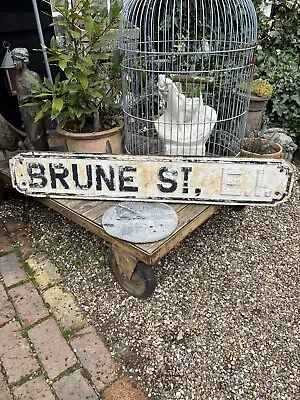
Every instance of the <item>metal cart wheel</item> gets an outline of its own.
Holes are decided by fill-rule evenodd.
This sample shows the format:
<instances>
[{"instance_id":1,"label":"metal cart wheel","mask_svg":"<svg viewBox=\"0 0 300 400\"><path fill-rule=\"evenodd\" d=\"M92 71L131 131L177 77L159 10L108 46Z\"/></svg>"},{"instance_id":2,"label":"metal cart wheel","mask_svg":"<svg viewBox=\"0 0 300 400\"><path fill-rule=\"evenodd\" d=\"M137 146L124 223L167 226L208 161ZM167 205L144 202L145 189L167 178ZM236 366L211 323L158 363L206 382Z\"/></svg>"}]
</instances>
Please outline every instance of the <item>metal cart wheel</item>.
<instances>
[{"instance_id":1,"label":"metal cart wheel","mask_svg":"<svg viewBox=\"0 0 300 400\"><path fill-rule=\"evenodd\" d=\"M131 295L137 298L141 299L145 299L151 296L155 289L157 282L154 272L151 266L145 264L141 262L137 262L134 270L130 279L127 278L121 271L118 265L114 256L112 255L110 262L110 268L117 281L118 281L121 287Z\"/></svg>"}]
</instances>

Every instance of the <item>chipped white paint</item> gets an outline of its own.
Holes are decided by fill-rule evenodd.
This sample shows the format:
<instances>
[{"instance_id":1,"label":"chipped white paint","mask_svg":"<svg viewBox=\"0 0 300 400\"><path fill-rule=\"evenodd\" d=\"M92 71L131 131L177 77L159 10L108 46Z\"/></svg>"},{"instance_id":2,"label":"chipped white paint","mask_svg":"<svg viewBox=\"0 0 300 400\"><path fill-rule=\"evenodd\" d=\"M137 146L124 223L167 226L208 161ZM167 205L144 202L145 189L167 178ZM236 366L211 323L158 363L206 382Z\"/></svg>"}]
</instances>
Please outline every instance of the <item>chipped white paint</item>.
<instances>
[{"instance_id":1,"label":"chipped white paint","mask_svg":"<svg viewBox=\"0 0 300 400\"><path fill-rule=\"evenodd\" d=\"M216 158L192 157L186 158L161 156L157 157L63 153L33 153L29 152L18 155L11 159L10 164L13 185L18 191L31 196L44 196L61 198L66 197L105 200L139 200L169 202L224 204L258 204L273 205L288 199L292 188L294 173L292 165L284 160L235 158Z\"/></svg>"}]
</instances>

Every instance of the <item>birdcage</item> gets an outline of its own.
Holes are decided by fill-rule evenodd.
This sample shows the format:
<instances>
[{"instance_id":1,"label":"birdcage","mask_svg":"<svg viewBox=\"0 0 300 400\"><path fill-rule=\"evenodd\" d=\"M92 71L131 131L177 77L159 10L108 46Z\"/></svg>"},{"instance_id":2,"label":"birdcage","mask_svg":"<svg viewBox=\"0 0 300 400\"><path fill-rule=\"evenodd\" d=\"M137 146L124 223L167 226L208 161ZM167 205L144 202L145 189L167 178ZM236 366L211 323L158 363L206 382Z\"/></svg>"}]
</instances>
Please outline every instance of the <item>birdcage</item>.
<instances>
[{"instance_id":1,"label":"birdcage","mask_svg":"<svg viewBox=\"0 0 300 400\"><path fill-rule=\"evenodd\" d=\"M240 142L244 135L247 111L249 100L257 32L257 22L255 10L251 0L125 0L120 32L120 48L123 54L122 69L124 121L126 151L130 154L151 154L194 156L234 156L238 154Z\"/></svg>"}]
</instances>

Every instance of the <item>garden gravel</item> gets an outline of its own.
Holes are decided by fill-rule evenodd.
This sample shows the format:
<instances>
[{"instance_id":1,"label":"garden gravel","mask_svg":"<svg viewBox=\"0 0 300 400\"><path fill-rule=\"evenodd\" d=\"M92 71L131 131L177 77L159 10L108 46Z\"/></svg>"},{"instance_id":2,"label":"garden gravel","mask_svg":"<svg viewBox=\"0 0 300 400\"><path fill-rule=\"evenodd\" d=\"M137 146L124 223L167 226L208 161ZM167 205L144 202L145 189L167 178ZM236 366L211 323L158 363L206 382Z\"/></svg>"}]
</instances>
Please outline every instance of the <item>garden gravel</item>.
<instances>
[{"instance_id":1,"label":"garden gravel","mask_svg":"<svg viewBox=\"0 0 300 400\"><path fill-rule=\"evenodd\" d=\"M144 390L149 399L156 400L190 399L213 400L281 399L296 400L300 399L300 245L300 180L298 171L292 197L288 202L275 207L247 207L242 211L236 211L229 207L223 207L220 212L188 236L179 246L158 262L154 268L158 281L157 289L151 298L143 301L127 296L113 279L108 267L109 251L102 240L31 199L19 198L8 199L0 204L0 219L12 215L25 221L29 226L35 241L58 265L65 278L63 284L75 294L86 316L100 332L121 367L121 372L135 380Z\"/></svg>"}]
</instances>

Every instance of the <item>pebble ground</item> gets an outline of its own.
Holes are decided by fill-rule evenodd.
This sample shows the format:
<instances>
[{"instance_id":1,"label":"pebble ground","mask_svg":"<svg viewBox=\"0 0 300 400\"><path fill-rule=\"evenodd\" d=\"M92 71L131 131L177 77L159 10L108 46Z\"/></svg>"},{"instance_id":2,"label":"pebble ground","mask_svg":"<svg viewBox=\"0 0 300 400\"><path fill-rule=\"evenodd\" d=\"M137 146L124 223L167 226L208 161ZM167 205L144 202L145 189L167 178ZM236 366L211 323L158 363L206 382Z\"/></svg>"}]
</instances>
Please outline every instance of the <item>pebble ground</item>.
<instances>
[{"instance_id":1,"label":"pebble ground","mask_svg":"<svg viewBox=\"0 0 300 400\"><path fill-rule=\"evenodd\" d=\"M0 205L0 215L2 219L9 215L26 223L34 243L56 263L63 278L64 287L74 294L90 324L100 332L122 373L137 383L151 400L216 400L298 400L300 391L300 249L300 184L298 171L291 200L276 207L248 207L238 212L229 207L223 207L220 212L195 231L157 264L154 268L158 281L157 289L151 299L140 301L126 295L114 280L109 271L108 262L109 253L104 243L98 238L34 201L22 198L8 200Z\"/></svg>"}]
</instances>

